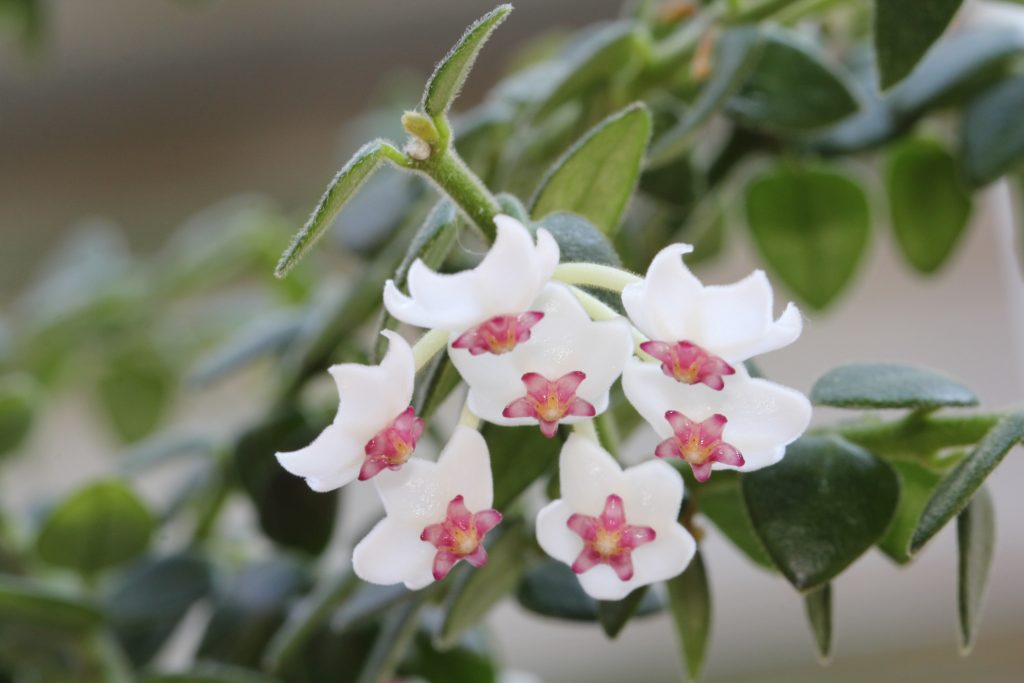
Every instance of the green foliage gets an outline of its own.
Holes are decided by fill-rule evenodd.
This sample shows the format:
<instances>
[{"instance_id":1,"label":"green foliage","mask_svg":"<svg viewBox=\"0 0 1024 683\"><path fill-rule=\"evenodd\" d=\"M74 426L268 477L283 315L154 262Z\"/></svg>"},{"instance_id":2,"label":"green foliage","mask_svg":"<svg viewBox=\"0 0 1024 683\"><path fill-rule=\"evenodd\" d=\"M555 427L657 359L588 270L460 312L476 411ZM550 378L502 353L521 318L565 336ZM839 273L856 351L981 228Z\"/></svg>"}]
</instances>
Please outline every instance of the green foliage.
<instances>
[{"instance_id":1,"label":"green foliage","mask_svg":"<svg viewBox=\"0 0 1024 683\"><path fill-rule=\"evenodd\" d=\"M982 488L957 519L957 533L959 557L958 568L958 607L961 649L968 653L973 645L994 554L995 534L994 506L987 490Z\"/></svg>"},{"instance_id":2,"label":"green foliage","mask_svg":"<svg viewBox=\"0 0 1024 683\"><path fill-rule=\"evenodd\" d=\"M814 636L820 659L824 663L830 659L832 642L832 593L831 584L826 584L805 594L804 599L806 614Z\"/></svg>"},{"instance_id":3,"label":"green foliage","mask_svg":"<svg viewBox=\"0 0 1024 683\"><path fill-rule=\"evenodd\" d=\"M699 680L702 674L710 640L712 620L711 598L709 581L702 554L698 551L691 563L683 573L667 582L669 604L687 673L692 680Z\"/></svg>"},{"instance_id":4,"label":"green foliage","mask_svg":"<svg viewBox=\"0 0 1024 683\"><path fill-rule=\"evenodd\" d=\"M175 380L174 372L165 357L159 350L148 344L130 345L115 353L102 371L97 384L97 397L113 430L121 440L127 443L136 442L151 433L159 425L171 403Z\"/></svg>"},{"instance_id":5,"label":"green foliage","mask_svg":"<svg viewBox=\"0 0 1024 683\"><path fill-rule=\"evenodd\" d=\"M963 151L964 165L968 178L977 186L985 185L1018 167L1024 157L1024 124L1018 114L1024 106L1024 75L997 84L983 94L968 107L963 122Z\"/></svg>"},{"instance_id":6,"label":"green foliage","mask_svg":"<svg viewBox=\"0 0 1024 683\"><path fill-rule=\"evenodd\" d=\"M881 88L887 89L907 75L944 31L962 4L962 0L919 0L911 7L898 0L875 0L874 42Z\"/></svg>"},{"instance_id":7,"label":"green foliage","mask_svg":"<svg viewBox=\"0 0 1024 683\"><path fill-rule=\"evenodd\" d=\"M557 561L545 560L526 573L518 588L516 596L521 606L534 613L544 616L573 621L595 622L599 620L599 610L598 603L583 591L575 575L569 567ZM635 611L635 616L643 616L659 612L665 607L653 592L647 591Z\"/></svg>"},{"instance_id":8,"label":"green foliage","mask_svg":"<svg viewBox=\"0 0 1024 683\"><path fill-rule=\"evenodd\" d=\"M931 496L943 477L941 470L913 460L893 460L889 463L900 479L900 490L898 506L888 529L878 544L879 548L892 559L900 564L908 564L912 558L910 551L911 540L920 523L922 514Z\"/></svg>"},{"instance_id":9,"label":"green foliage","mask_svg":"<svg viewBox=\"0 0 1024 683\"><path fill-rule=\"evenodd\" d=\"M28 629L38 628L64 635L82 635L98 629L103 623L104 615L98 607L86 598L35 580L0 574L0 625L11 625Z\"/></svg>"},{"instance_id":10,"label":"green foliage","mask_svg":"<svg viewBox=\"0 0 1024 683\"><path fill-rule=\"evenodd\" d=\"M17 450L22 444L29 433L36 414L40 396L34 382L29 376L12 374L0 377L0 458Z\"/></svg>"},{"instance_id":11,"label":"green foliage","mask_svg":"<svg viewBox=\"0 0 1024 683\"><path fill-rule=\"evenodd\" d=\"M972 391L960 383L934 371L907 365L884 363L852 363L830 370L816 382L811 392L811 401L818 405L857 409L876 408L897 408L930 409L944 407L960 407L977 405L978 399Z\"/></svg>"}]
</instances>

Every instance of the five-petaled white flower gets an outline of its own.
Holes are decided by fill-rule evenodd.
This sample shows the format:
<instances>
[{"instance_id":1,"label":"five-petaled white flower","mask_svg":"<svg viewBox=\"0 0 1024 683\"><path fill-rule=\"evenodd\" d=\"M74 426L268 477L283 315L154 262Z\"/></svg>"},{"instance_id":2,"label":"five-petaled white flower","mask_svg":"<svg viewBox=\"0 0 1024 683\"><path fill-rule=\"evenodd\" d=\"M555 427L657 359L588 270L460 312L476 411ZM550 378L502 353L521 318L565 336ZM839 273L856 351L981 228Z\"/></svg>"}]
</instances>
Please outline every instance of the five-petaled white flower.
<instances>
[{"instance_id":1,"label":"five-petaled white flower","mask_svg":"<svg viewBox=\"0 0 1024 683\"><path fill-rule=\"evenodd\" d=\"M486 443L478 432L465 426L458 426L436 463L416 458L399 471L386 473L375 481L387 514L353 550L353 570L364 581L386 585L404 583L409 589L416 590L445 577L457 562L464 560L478 568L487 562L487 555L482 543L484 536L501 521L501 514L492 508L493 490L489 456Z\"/></svg>"},{"instance_id":2,"label":"five-petaled white flower","mask_svg":"<svg viewBox=\"0 0 1024 683\"><path fill-rule=\"evenodd\" d=\"M536 521L537 539L543 550L552 557L571 566L585 591L596 600L621 600L636 588L673 577L683 572L695 553L697 543L677 520L683 498L683 479L671 465L658 461L649 461L623 471L607 452L589 438L574 433L565 444L559 457L561 496L541 510Z\"/></svg>"},{"instance_id":3,"label":"five-petaled white flower","mask_svg":"<svg viewBox=\"0 0 1024 683\"><path fill-rule=\"evenodd\" d=\"M553 437L559 424L570 424L591 418L607 409L611 385L620 375L627 360L632 354L632 337L626 320L593 321L569 289L563 285L553 283L547 285L532 306L544 315L534 329L530 341L502 354L475 355L452 344L449 354L456 368L469 386L467 405L474 414L483 419L501 425L539 425L546 436Z\"/></svg>"},{"instance_id":4,"label":"five-petaled white flower","mask_svg":"<svg viewBox=\"0 0 1024 683\"><path fill-rule=\"evenodd\" d=\"M407 342L396 333L385 330L384 334L389 340L388 352L378 367L349 363L332 366L329 370L336 383L340 400L338 412L333 422L308 446L298 451L278 453L277 457L284 470L304 478L314 491L328 491L341 487L355 479L367 480L385 469L399 469L410 458L425 427L411 407L415 370L413 354Z\"/></svg>"},{"instance_id":5,"label":"five-petaled white flower","mask_svg":"<svg viewBox=\"0 0 1024 683\"><path fill-rule=\"evenodd\" d=\"M453 346L465 349L475 355L487 353L499 354L507 352L529 339L533 328L544 315L530 307L551 277L560 257L559 247L547 230L537 229L536 245L528 229L517 220L507 215L495 217L496 239L484 259L473 269L453 274L443 274L432 271L420 260L415 261L408 273L409 296L402 294L392 280L385 283L384 306L397 320L420 327L441 329L451 333Z\"/></svg>"},{"instance_id":6,"label":"five-petaled white flower","mask_svg":"<svg viewBox=\"0 0 1024 683\"><path fill-rule=\"evenodd\" d=\"M706 481L713 469L733 469L751 471L771 465L782 459L786 446L800 436L808 426L812 410L810 401L799 391L759 378L751 378L743 365L739 365L723 391L702 385L688 386L666 376L656 364L643 362L634 358L626 366L622 379L623 390L630 403L664 440L654 452L659 458L680 458L690 464L698 481Z\"/></svg>"},{"instance_id":7,"label":"five-petaled white flower","mask_svg":"<svg viewBox=\"0 0 1024 683\"><path fill-rule=\"evenodd\" d=\"M754 356L786 346L798 338L802 330L800 311L790 302L778 320L773 320L773 293L765 274L759 269L744 279L730 285L705 287L687 268L680 257L692 251L692 245L672 244L659 252L652 262L643 281L626 286L621 295L626 312L637 328L651 340L640 346L644 351L659 360L664 374L684 384L704 384L713 389L720 389L730 381L724 378L736 373L736 365Z\"/></svg>"}]
</instances>

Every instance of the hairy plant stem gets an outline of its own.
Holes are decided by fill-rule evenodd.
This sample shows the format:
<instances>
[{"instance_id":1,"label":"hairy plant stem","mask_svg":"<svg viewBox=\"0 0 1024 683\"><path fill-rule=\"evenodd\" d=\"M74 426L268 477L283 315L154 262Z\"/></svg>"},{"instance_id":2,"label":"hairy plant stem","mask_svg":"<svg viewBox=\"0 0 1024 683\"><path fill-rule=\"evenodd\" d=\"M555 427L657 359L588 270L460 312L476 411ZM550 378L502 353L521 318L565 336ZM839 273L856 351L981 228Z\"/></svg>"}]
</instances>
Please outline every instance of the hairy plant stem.
<instances>
[{"instance_id":1,"label":"hairy plant stem","mask_svg":"<svg viewBox=\"0 0 1024 683\"><path fill-rule=\"evenodd\" d=\"M417 372L423 369L435 355L443 350L447 344L449 336L448 332L438 329L433 329L424 334L413 346L412 349L415 365L415 369Z\"/></svg>"},{"instance_id":2,"label":"hairy plant stem","mask_svg":"<svg viewBox=\"0 0 1024 683\"><path fill-rule=\"evenodd\" d=\"M442 133L442 144L432 149L430 156L424 160L407 159L404 166L421 173L431 179L458 207L474 226L476 226L489 242L493 242L496 232L493 218L501 212L500 205L485 185L469 168L445 138L446 126Z\"/></svg>"},{"instance_id":3,"label":"hairy plant stem","mask_svg":"<svg viewBox=\"0 0 1024 683\"><path fill-rule=\"evenodd\" d=\"M869 450L882 457L895 458L907 457L918 458L927 457L943 449L974 445L986 435L1004 415L997 414L978 414L959 416L947 416L928 413L912 412L904 417L890 421L869 419L813 430L817 433L838 435Z\"/></svg>"},{"instance_id":4,"label":"hairy plant stem","mask_svg":"<svg viewBox=\"0 0 1024 683\"><path fill-rule=\"evenodd\" d=\"M592 263L565 263L556 267L553 278L564 283L572 285L597 287L621 293L627 285L642 282L642 278L630 272L610 266Z\"/></svg>"}]
</instances>

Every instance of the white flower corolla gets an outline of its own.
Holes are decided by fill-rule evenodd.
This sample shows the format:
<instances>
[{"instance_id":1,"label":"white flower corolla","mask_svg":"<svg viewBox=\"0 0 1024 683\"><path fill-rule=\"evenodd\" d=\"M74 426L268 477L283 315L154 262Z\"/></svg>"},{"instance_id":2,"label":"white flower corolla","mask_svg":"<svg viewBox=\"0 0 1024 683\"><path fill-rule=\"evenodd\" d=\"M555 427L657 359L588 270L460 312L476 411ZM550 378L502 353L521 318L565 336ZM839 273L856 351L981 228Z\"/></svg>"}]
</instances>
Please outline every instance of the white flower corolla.
<instances>
[{"instance_id":1,"label":"white flower corolla","mask_svg":"<svg viewBox=\"0 0 1024 683\"><path fill-rule=\"evenodd\" d=\"M802 330L802 318L796 306L790 302L778 320L773 320L773 292L765 274L759 270L733 284L721 286L704 286L687 268L680 257L692 251L692 245L674 244L661 250L652 261L644 280L626 286L621 295L626 312L636 327L651 340L640 347L661 362L663 373L684 384L703 384L719 390L728 382L723 378L736 372L734 365L754 356L786 346L798 338Z\"/></svg>"},{"instance_id":2,"label":"white flower corolla","mask_svg":"<svg viewBox=\"0 0 1024 683\"><path fill-rule=\"evenodd\" d=\"M339 395L339 409L333 422L308 446L298 451L277 453L278 462L288 472L304 478L314 491L328 491L341 487L355 479L369 479L384 469L399 469L410 458L424 429L423 422L415 415L411 406L415 371L413 353L407 342L395 332L385 331L389 344L387 353L379 365L371 366L349 363L332 366L329 370L336 383Z\"/></svg>"},{"instance_id":3,"label":"white flower corolla","mask_svg":"<svg viewBox=\"0 0 1024 683\"><path fill-rule=\"evenodd\" d=\"M542 549L553 558L571 566L584 590L598 600L619 600L641 586L669 579L683 572L695 554L696 544L693 538L677 520L683 498L683 483L680 474L671 466L661 461L649 461L623 471L610 454L589 438L573 433L563 447L559 460L561 497L540 510L536 522L537 539Z\"/></svg>"},{"instance_id":4,"label":"white flower corolla","mask_svg":"<svg viewBox=\"0 0 1024 683\"><path fill-rule=\"evenodd\" d=\"M680 458L690 464L697 479L705 482L713 469L735 469L741 471L753 471L776 463L784 457L785 447L805 431L810 421L812 410L809 400L799 391L759 378L752 378L741 364L722 391L700 385L688 386L666 376L656 364L643 362L634 358L626 366L621 380L625 396L637 411L664 440L654 453L660 458Z\"/></svg>"},{"instance_id":5,"label":"white flower corolla","mask_svg":"<svg viewBox=\"0 0 1024 683\"><path fill-rule=\"evenodd\" d=\"M540 319L528 309L551 277L560 257L559 247L549 232L537 229L536 245L528 229L517 220L507 215L499 215L494 219L497 230L494 243L484 258L475 268L453 274L436 273L418 259L410 268L407 279L410 296L405 296L390 279L384 289L384 304L390 314L400 321L424 328L441 329L460 337L465 348L481 352L501 353L530 337L529 330Z\"/></svg>"},{"instance_id":6,"label":"white flower corolla","mask_svg":"<svg viewBox=\"0 0 1024 683\"><path fill-rule=\"evenodd\" d=\"M607 408L610 387L619 376L633 349L631 332L625 319L593 321L569 289L562 284L547 285L532 306L544 316L533 330L531 340L504 354L474 355L464 349L451 347L448 354L469 388L467 404L471 412L483 419L499 425L539 425L546 436L553 436L559 424L572 424L601 413Z\"/></svg>"},{"instance_id":7,"label":"white flower corolla","mask_svg":"<svg viewBox=\"0 0 1024 683\"><path fill-rule=\"evenodd\" d=\"M375 482L387 514L354 549L352 561L355 574L367 582L385 585L404 583L409 589L416 590L445 577L457 562L464 560L477 567L486 563L487 557L482 541L485 535L501 521L501 514L492 509L493 487L487 444L478 432L465 426L458 426L436 463L415 458L399 471L386 473Z\"/></svg>"}]
</instances>

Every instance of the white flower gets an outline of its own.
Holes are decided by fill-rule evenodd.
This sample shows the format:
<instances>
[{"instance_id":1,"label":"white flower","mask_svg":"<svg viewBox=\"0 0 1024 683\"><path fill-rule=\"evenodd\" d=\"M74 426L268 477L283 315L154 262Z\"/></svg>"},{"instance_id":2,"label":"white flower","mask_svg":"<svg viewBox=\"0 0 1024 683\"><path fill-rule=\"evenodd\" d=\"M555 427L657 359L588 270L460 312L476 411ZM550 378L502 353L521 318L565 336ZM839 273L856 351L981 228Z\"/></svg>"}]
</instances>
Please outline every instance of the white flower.
<instances>
[{"instance_id":1,"label":"white flower","mask_svg":"<svg viewBox=\"0 0 1024 683\"><path fill-rule=\"evenodd\" d=\"M366 480L384 469L398 469L409 459L424 428L423 421L416 417L410 404L412 398L415 370L412 351L406 341L395 332L385 331L384 335L389 339L388 352L378 367L348 363L333 366L329 370L336 383L340 399L338 412L333 422L308 446L298 451L277 453L278 462L289 472L304 478L314 491L329 491L343 486L356 478Z\"/></svg>"},{"instance_id":2,"label":"white flower","mask_svg":"<svg viewBox=\"0 0 1024 683\"><path fill-rule=\"evenodd\" d=\"M536 520L536 535L541 548L552 557L571 566L587 594L599 600L619 600L641 586L671 578L683 572L695 553L697 543L677 520L683 498L683 479L671 465L658 461L649 461L623 471L607 452L588 438L573 433L564 445L560 457L560 482L562 498L554 501L541 510Z\"/></svg>"},{"instance_id":3,"label":"white flower","mask_svg":"<svg viewBox=\"0 0 1024 683\"><path fill-rule=\"evenodd\" d=\"M479 433L465 426L458 426L436 463L418 459L410 461L400 471L387 473L375 481L387 514L354 549L352 562L355 573L365 581L385 585L404 583L409 589L416 590L444 577L458 561L465 560L475 566L481 566L488 560L482 542L486 533L501 521L501 514L491 508L493 497L492 476L486 442Z\"/></svg>"},{"instance_id":4,"label":"white flower","mask_svg":"<svg viewBox=\"0 0 1024 683\"><path fill-rule=\"evenodd\" d=\"M628 285L623 289L622 300L626 311L635 326L651 340L641 348L662 362L662 369L665 374L685 384L703 384L719 390L725 383L724 377L735 373L734 365L754 356L786 346L798 338L802 329L802 319L796 306L790 302L778 320L772 320L773 293L765 274L759 270L742 280L730 285L705 287L686 267L681 256L692 251L692 245L674 244L661 250L652 262L643 281Z\"/></svg>"},{"instance_id":5,"label":"white flower","mask_svg":"<svg viewBox=\"0 0 1024 683\"><path fill-rule=\"evenodd\" d=\"M774 464L783 458L786 446L800 436L808 426L812 410L810 402L802 393L769 381L750 377L744 366L740 364L722 391L700 385L688 386L666 376L657 365L633 359L626 366L622 380L624 393L631 404L664 440L658 447L655 454L661 458L678 457L690 463L697 480L705 481L713 469L731 469L751 471Z\"/></svg>"},{"instance_id":6,"label":"white flower","mask_svg":"<svg viewBox=\"0 0 1024 683\"><path fill-rule=\"evenodd\" d=\"M465 339L466 348L486 349L489 341L494 344L499 353L510 340L507 335L511 331L512 345L529 337L529 328L536 323L535 315L521 318L549 280L559 260L559 248L553 237L542 228L537 231L536 246L528 229L511 216L500 215L495 218L497 232L493 246L476 268L453 274L443 274L432 271L420 259L414 263L408 273L409 296L402 294L392 280L387 281L384 292L384 304L391 315L403 322L425 328L442 329L454 334L477 333Z\"/></svg>"},{"instance_id":7,"label":"white flower","mask_svg":"<svg viewBox=\"0 0 1024 683\"><path fill-rule=\"evenodd\" d=\"M474 355L464 349L451 347L448 354L469 388L467 403L470 410L480 418L500 425L520 425L539 424L546 435L553 436L559 424L571 424L594 416L607 409L610 387L621 373L626 361L632 354L632 337L626 320L593 321L570 291L561 284L548 284L532 306L544 315L534 329L530 341L502 354Z\"/></svg>"}]
</instances>

